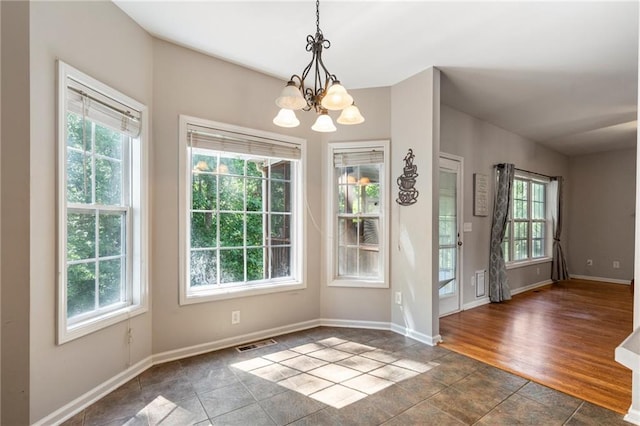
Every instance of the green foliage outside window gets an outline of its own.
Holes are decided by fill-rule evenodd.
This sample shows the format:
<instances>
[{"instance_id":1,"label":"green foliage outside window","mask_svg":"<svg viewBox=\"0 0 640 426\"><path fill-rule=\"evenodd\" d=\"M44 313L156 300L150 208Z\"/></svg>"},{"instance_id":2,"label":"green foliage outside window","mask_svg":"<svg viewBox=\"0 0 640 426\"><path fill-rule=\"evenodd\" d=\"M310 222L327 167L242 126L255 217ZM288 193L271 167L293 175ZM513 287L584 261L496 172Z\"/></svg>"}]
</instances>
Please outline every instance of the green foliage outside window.
<instances>
[{"instance_id":1,"label":"green foliage outside window","mask_svg":"<svg viewBox=\"0 0 640 426\"><path fill-rule=\"evenodd\" d=\"M291 201L291 162L265 159L258 159L193 149L192 154L190 259L190 285L194 287L220 284L249 282L289 275L291 237L290 233Z\"/></svg>"}]
</instances>

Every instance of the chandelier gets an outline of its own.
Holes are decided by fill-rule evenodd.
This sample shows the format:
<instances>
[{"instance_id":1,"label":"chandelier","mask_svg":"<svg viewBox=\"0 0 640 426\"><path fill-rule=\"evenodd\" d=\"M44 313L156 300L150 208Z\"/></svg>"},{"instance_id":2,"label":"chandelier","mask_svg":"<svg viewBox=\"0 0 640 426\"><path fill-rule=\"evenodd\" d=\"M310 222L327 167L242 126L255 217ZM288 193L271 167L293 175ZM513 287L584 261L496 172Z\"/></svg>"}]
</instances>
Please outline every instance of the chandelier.
<instances>
[{"instance_id":1,"label":"chandelier","mask_svg":"<svg viewBox=\"0 0 640 426\"><path fill-rule=\"evenodd\" d=\"M336 128L328 112L333 111L342 111L336 122L346 125L359 124L365 121L353 99L342 85L336 75L329 72L323 62L322 57L322 49L328 49L331 45L330 41L325 39L319 25L319 0L316 0L316 34L307 36L306 52L312 52L312 58L300 76L296 74L292 75L279 97L275 101L277 106L281 108L277 116L273 119L273 123L282 127L297 127L300 123L294 111L299 110L309 111L313 110L319 115L311 129L320 132L334 132ZM313 83L305 81L310 74Z\"/></svg>"}]
</instances>

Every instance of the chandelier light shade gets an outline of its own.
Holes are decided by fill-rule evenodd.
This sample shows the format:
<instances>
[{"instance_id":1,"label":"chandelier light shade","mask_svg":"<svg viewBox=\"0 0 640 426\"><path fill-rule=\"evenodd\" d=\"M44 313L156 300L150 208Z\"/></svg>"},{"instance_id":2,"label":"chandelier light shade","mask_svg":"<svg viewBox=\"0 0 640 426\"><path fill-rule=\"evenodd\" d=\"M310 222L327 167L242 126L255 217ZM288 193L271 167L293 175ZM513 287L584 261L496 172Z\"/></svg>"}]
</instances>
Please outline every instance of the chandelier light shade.
<instances>
[{"instance_id":1,"label":"chandelier light shade","mask_svg":"<svg viewBox=\"0 0 640 426\"><path fill-rule=\"evenodd\" d=\"M319 132L333 132L337 130L331 118L328 114L329 111L323 110L317 118L313 126L312 125L312 130Z\"/></svg>"},{"instance_id":2,"label":"chandelier light shade","mask_svg":"<svg viewBox=\"0 0 640 426\"><path fill-rule=\"evenodd\" d=\"M330 41L325 39L319 25L319 0L316 0L316 36L308 35L306 50L312 53L312 59L304 69L301 75L293 74L276 101L276 105L281 108L272 123L282 127L297 127L299 123L294 111L299 110L309 111L313 110L319 115L311 129L321 132L332 132L337 130L327 111L343 111L337 121L341 124L359 124L365 121L359 110L355 105L353 98L341 84L335 74L331 74L323 63L322 56L323 49L328 49L331 45ZM312 82L306 80L309 75Z\"/></svg>"},{"instance_id":3,"label":"chandelier light shade","mask_svg":"<svg viewBox=\"0 0 640 426\"><path fill-rule=\"evenodd\" d=\"M348 125L359 124L365 121L364 117L361 114L358 108L355 104L353 104L343 109L341 114L337 120L338 124Z\"/></svg>"},{"instance_id":4,"label":"chandelier light shade","mask_svg":"<svg viewBox=\"0 0 640 426\"><path fill-rule=\"evenodd\" d=\"M301 123L297 118L293 110L285 108L281 108L277 116L273 119L273 123L281 127L289 128L296 127Z\"/></svg>"}]
</instances>

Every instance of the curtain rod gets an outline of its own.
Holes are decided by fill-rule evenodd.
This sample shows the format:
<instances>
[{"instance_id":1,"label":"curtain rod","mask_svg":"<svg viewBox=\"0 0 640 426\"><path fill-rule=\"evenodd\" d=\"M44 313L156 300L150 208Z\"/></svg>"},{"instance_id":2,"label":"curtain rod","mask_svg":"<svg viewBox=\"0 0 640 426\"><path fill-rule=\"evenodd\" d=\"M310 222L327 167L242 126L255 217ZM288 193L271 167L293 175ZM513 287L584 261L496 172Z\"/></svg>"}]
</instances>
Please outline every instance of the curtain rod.
<instances>
[{"instance_id":1,"label":"curtain rod","mask_svg":"<svg viewBox=\"0 0 640 426\"><path fill-rule=\"evenodd\" d=\"M549 179L556 179L559 177L555 176L551 176L540 173L527 170L515 167L515 170L519 171L548 178ZM501 166L503 166L507 163L500 163L495 165L496 167Z\"/></svg>"}]
</instances>

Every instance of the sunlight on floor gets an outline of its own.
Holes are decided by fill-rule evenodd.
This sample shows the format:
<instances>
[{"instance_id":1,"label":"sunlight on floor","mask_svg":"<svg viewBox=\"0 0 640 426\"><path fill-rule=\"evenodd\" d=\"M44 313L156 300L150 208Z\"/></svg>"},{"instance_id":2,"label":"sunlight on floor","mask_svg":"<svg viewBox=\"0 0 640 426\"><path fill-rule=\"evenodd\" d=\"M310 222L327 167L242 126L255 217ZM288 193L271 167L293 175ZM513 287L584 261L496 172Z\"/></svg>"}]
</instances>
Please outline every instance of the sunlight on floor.
<instances>
[{"instance_id":1,"label":"sunlight on floor","mask_svg":"<svg viewBox=\"0 0 640 426\"><path fill-rule=\"evenodd\" d=\"M392 353L370 346L332 337L317 342L298 346L290 349L232 364L234 368L244 371L273 382L338 409L371 395L393 384L425 372L438 365L434 362L424 363L396 357Z\"/></svg>"}]
</instances>

